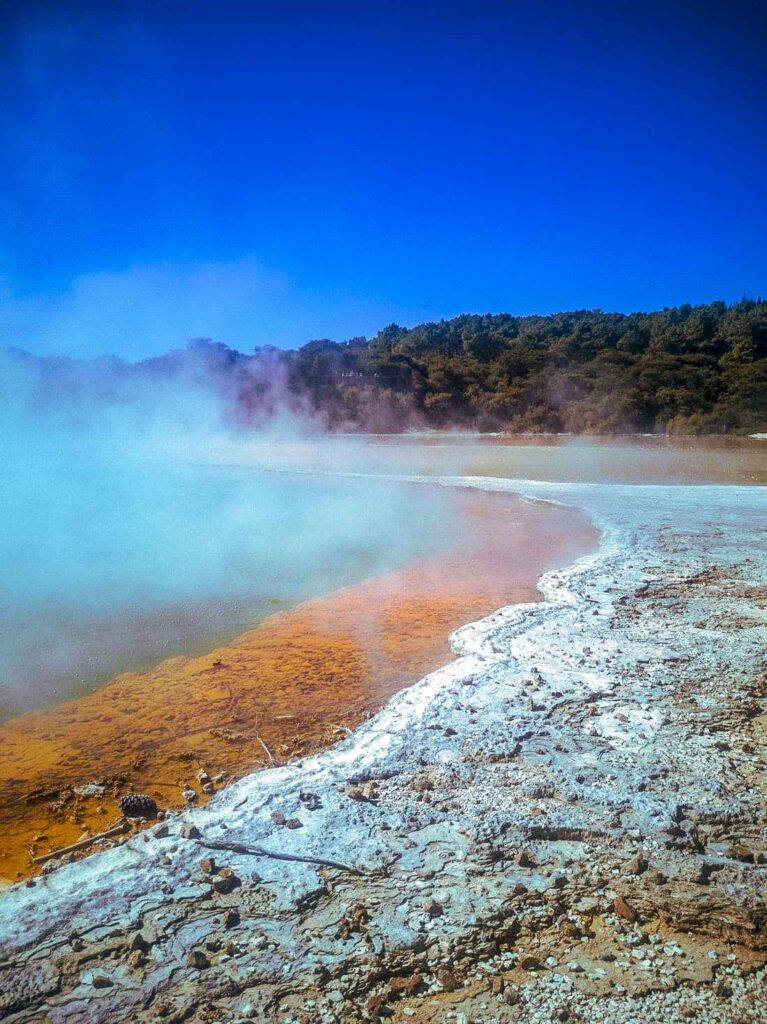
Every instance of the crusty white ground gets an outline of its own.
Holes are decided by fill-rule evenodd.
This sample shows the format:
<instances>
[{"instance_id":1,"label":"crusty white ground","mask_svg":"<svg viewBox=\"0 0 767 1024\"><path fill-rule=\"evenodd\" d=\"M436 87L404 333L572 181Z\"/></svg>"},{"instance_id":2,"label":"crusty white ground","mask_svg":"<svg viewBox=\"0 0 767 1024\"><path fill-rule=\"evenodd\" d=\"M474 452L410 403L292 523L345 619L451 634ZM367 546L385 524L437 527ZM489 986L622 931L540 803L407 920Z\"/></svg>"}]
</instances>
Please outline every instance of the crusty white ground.
<instances>
[{"instance_id":1,"label":"crusty white ground","mask_svg":"<svg viewBox=\"0 0 767 1024\"><path fill-rule=\"evenodd\" d=\"M371 1020L366 998L385 989L390 976L417 970L424 980L417 996L391 999L396 1019L549 1021L561 1007L594 1021L766 1020L764 974L754 974L752 922L762 920L767 866L733 860L728 847L734 839L759 853L767 847L765 794L756 771L764 756L748 731L765 701L754 681L762 674L767 627L762 590L767 576L767 488L574 485L444 477L437 484L514 491L583 508L603 532L599 552L541 580L545 603L506 608L453 634L454 662L405 691L339 747L298 764L249 776L183 818L208 836L318 856L386 873L365 878L235 854L217 858L234 869L243 886L213 900L197 842L181 839L176 819L167 838L139 837L79 863L61 866L32 887L15 886L0 897L0 984L13 1020L66 1022L153 1019L158 1005L169 1005L168 1020ZM507 953L509 1003L503 995L474 996L467 987L463 1003L442 997L438 971L499 955ZM666 901L687 916L674 941L690 942L677 961L651 951L666 938L649 919ZM598 917L604 935L562 951L556 920ZM625 861L641 850L671 881L657 892L627 875ZM189 953L215 944L226 906L235 906L243 919L228 934L234 948L209 948L204 972L189 964ZM613 912L613 900L626 892L645 908L648 924L632 927ZM338 919L355 901L366 904L369 920L362 932L338 936ZM139 927L150 930L150 949L139 963L128 945ZM350 799L347 787L377 781L374 803ZM272 811L300 816L304 827L291 832L274 824ZM519 947L536 951L541 968L521 975ZM322 808L303 811L300 792L318 793ZM601 967L605 941L619 950L618 960ZM711 940L696 915L696 899L711 919ZM733 981L726 997L714 989L728 967ZM711 884L696 881L703 864L713 865ZM532 851L531 866L514 860L521 849ZM88 970L79 968L82 945L91 952ZM192 1016L173 1016L191 1001ZM652 953L632 958L636 944ZM436 900L438 916L423 910ZM555 965L545 964L548 943ZM108 984L93 984L99 970Z\"/></svg>"}]
</instances>

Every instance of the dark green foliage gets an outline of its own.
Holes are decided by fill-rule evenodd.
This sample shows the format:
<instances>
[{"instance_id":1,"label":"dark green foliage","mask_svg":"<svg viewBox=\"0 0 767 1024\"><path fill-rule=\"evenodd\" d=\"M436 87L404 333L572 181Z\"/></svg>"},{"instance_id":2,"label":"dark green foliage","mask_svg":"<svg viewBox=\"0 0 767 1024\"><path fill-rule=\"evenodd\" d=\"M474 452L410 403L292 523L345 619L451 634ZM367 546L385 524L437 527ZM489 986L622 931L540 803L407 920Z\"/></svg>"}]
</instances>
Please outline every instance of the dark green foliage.
<instances>
[{"instance_id":1,"label":"dark green foliage","mask_svg":"<svg viewBox=\"0 0 767 1024\"><path fill-rule=\"evenodd\" d=\"M0 349L0 405L17 401L22 381L27 402L39 417L48 408L78 424L89 411L111 404L129 408L135 399L165 394L152 386L172 381L213 393L228 425L245 429L263 426L288 411L332 431L398 432L417 428L450 428L486 431L598 433L647 432L690 434L767 432L767 301L745 299L731 306L720 302L694 307L688 305L651 313L616 314L589 309L545 316L465 315L408 329L392 323L371 340L357 337L343 343L320 338L290 352L267 345L247 355L204 339L193 341L186 348L134 364L115 359L84 361L34 356L18 350Z\"/></svg>"},{"instance_id":2,"label":"dark green foliage","mask_svg":"<svg viewBox=\"0 0 767 1024\"><path fill-rule=\"evenodd\" d=\"M282 356L291 404L313 414L328 429L391 431L422 427L520 431L721 433L767 430L767 302L745 300L728 307L722 302L625 315L586 310L548 316L468 315L407 329L392 323L369 342L357 338L347 343L316 341Z\"/></svg>"}]
</instances>

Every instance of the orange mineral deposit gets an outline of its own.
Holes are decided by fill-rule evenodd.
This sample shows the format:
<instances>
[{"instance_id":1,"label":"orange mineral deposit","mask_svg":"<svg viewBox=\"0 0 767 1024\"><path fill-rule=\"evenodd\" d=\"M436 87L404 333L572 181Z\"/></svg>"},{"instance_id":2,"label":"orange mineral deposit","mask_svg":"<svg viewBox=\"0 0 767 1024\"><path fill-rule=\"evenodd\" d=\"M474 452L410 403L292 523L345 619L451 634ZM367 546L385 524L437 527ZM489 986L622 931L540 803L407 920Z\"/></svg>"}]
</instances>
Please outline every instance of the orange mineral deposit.
<instances>
[{"instance_id":1,"label":"orange mineral deposit","mask_svg":"<svg viewBox=\"0 0 767 1024\"><path fill-rule=\"evenodd\" d=\"M160 807L184 806L183 790L193 790L198 804L209 798L210 791L253 770L326 748L379 708L394 693L450 660L449 632L504 605L540 599L535 583L544 571L567 564L596 545L596 532L578 512L548 505L527 504L508 496L466 491L460 499L466 538L455 550L421 560L401 570L348 587L270 617L204 656L171 658L146 671L123 673L88 695L50 709L30 711L0 725L0 880L13 881L40 869L33 859L111 827L119 817L117 796L128 791L149 793Z\"/></svg>"}]
</instances>

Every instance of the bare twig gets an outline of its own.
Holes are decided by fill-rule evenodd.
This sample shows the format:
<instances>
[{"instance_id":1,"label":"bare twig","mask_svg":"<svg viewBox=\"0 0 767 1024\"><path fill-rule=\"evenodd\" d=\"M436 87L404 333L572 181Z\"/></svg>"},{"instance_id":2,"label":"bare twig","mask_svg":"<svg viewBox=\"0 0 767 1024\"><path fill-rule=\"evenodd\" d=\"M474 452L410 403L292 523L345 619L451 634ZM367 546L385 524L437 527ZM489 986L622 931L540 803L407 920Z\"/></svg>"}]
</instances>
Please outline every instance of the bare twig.
<instances>
[{"instance_id":1,"label":"bare twig","mask_svg":"<svg viewBox=\"0 0 767 1024\"><path fill-rule=\"evenodd\" d=\"M274 765L278 763L273 756L271 752L263 740L259 735L257 738L259 743L260 743L266 753L268 758L271 765Z\"/></svg>"},{"instance_id":2,"label":"bare twig","mask_svg":"<svg viewBox=\"0 0 767 1024\"><path fill-rule=\"evenodd\" d=\"M344 871L361 876L366 873L360 868L323 858L284 853L268 850L264 848L240 843L230 843L199 837L195 840L202 846L210 849L228 851L236 853L285 861L300 862L335 868Z\"/></svg>"},{"instance_id":3,"label":"bare twig","mask_svg":"<svg viewBox=\"0 0 767 1024\"><path fill-rule=\"evenodd\" d=\"M85 849L97 842L101 840L107 839L129 831L130 826L125 822L121 823L106 831L86 838L70 845L33 858L33 863L38 864L46 862L69 853Z\"/></svg>"}]
</instances>

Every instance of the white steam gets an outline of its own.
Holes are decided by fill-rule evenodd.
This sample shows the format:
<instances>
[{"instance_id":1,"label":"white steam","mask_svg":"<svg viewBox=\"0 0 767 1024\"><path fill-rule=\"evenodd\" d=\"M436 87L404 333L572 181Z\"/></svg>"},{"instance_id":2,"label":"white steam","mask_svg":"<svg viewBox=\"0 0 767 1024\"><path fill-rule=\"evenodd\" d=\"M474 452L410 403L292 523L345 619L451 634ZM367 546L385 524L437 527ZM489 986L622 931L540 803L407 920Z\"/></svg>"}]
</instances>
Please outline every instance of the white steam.
<instances>
[{"instance_id":1,"label":"white steam","mask_svg":"<svg viewBox=\"0 0 767 1024\"><path fill-rule=\"evenodd\" d=\"M79 685L237 632L269 612L368 575L383 572L456 539L450 497L405 489L384 481L369 483L268 473L247 467L206 465L215 450L233 451L255 436L232 425L230 396L216 389L216 377L192 347L171 373L165 365L134 379L117 360L83 363L31 359L13 352L0 355L0 457L3 469L0 531L0 714L59 698ZM262 452L288 436L303 437L313 426L281 412L257 438Z\"/></svg>"}]
</instances>

